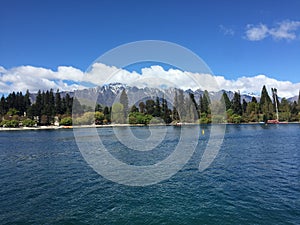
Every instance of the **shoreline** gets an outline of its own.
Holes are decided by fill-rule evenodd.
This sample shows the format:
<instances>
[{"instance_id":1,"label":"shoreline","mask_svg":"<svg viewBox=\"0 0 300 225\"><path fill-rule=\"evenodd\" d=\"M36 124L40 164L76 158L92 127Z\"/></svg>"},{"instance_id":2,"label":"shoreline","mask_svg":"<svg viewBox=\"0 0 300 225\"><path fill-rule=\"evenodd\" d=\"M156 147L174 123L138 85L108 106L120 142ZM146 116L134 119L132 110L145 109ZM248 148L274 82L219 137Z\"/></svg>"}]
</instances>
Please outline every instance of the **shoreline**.
<instances>
[{"instance_id":1,"label":"shoreline","mask_svg":"<svg viewBox=\"0 0 300 225\"><path fill-rule=\"evenodd\" d=\"M123 127L134 127L155 126L179 126L177 127L183 126L200 125L198 126L205 125L274 125L272 124L264 124L257 122L253 122L249 123L241 123L237 124L233 123L220 123L216 124L212 123L208 124L190 123L184 123L179 125L173 124L165 125L167 124L147 124L149 125L141 124L117 124L97 125L88 125L60 126L48 126L28 127L20 127L12 128L0 127L0 131L12 131L41 130L49 130L70 129L91 128L102 128ZM300 124L300 122L289 122L288 123L278 124L275 125L297 124Z\"/></svg>"}]
</instances>

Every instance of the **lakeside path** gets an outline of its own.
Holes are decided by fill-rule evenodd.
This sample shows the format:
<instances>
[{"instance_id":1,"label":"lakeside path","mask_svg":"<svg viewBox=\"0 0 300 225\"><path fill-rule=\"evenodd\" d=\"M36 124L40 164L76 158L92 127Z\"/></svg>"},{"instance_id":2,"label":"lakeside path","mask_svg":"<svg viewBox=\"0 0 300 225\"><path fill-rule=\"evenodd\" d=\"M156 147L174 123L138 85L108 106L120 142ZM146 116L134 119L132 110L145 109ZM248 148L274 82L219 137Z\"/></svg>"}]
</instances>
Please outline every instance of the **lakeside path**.
<instances>
[{"instance_id":1,"label":"lakeside path","mask_svg":"<svg viewBox=\"0 0 300 225\"><path fill-rule=\"evenodd\" d=\"M138 126L147 126L143 124L134 124L136 125L128 124L109 124L107 125L88 125L76 126L78 125L72 126L47 126L29 127L20 127L12 128L4 127L0 127L0 131L16 131L33 130L53 130L64 129L68 129L87 128L96 128L115 127L119 127ZM158 126L161 125L165 125L163 124L154 124Z\"/></svg>"},{"instance_id":2,"label":"lakeside path","mask_svg":"<svg viewBox=\"0 0 300 225\"><path fill-rule=\"evenodd\" d=\"M77 126L79 125L71 126L48 126L28 127L7 128L0 127L0 131L16 131L35 130L49 130L68 129L89 128L99 128L118 127L132 127L151 126L177 126L173 124L168 125L164 124L151 124L147 125L141 124L109 124L107 125L87 125ZM242 123L238 124L230 123L220 123L220 125L270 125L268 124L263 124L255 122L251 123ZM189 123L185 123L180 125L180 126L199 125L219 125L217 124L207 124ZM285 124L300 124L300 122L289 122ZM279 124L277 125L281 125L283 124Z\"/></svg>"}]
</instances>

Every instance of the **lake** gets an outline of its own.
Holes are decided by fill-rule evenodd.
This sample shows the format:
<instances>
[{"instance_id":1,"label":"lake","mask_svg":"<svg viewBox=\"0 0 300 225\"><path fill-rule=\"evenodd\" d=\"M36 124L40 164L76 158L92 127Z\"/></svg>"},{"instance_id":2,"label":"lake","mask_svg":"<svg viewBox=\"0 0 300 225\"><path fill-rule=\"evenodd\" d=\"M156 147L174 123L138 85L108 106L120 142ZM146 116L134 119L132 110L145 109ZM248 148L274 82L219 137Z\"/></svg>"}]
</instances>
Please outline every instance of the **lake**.
<instances>
[{"instance_id":1,"label":"lake","mask_svg":"<svg viewBox=\"0 0 300 225\"><path fill-rule=\"evenodd\" d=\"M300 224L300 124L281 124L279 125L227 125L223 142L218 154L210 166L201 172L197 169L207 143L211 127L217 125L197 127L202 133L198 144L190 160L173 176L156 184L145 186L128 186L113 182L104 178L93 170L85 160L78 148L72 129L25 131L0 131L0 224ZM163 142L152 151L138 152L122 147L114 134L113 128L97 128L103 142L114 157L131 165L151 165L171 154L179 140L180 128L170 126L166 128L167 132ZM149 133L148 127L132 127L132 132L140 139ZM83 136L88 141L94 137Z\"/></svg>"}]
</instances>

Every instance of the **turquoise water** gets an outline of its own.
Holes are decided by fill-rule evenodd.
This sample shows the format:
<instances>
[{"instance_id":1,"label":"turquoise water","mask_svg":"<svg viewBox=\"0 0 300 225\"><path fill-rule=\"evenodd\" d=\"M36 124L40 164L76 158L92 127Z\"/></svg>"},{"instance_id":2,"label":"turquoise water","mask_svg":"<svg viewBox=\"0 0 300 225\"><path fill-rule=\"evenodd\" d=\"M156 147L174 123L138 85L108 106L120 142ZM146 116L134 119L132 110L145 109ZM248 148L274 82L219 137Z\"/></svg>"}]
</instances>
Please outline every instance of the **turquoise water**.
<instances>
[{"instance_id":1,"label":"turquoise water","mask_svg":"<svg viewBox=\"0 0 300 225\"><path fill-rule=\"evenodd\" d=\"M201 139L191 160L175 175L169 179L154 185L143 187L131 187L118 184L105 179L99 175L86 163L77 147L72 130L24 131L0 132L0 224L300 224L300 125L296 124L263 126L259 125L228 125L223 143L218 155L208 169L203 172L198 172L198 166L206 144L211 126L200 127L206 131ZM112 128L97 129L103 141L115 157L129 164L151 164L166 157L178 142L179 128L169 127L164 143L152 152L140 153L134 157L128 149L123 149L114 136ZM137 136L148 132L147 127L134 127L133 131Z\"/></svg>"}]
</instances>

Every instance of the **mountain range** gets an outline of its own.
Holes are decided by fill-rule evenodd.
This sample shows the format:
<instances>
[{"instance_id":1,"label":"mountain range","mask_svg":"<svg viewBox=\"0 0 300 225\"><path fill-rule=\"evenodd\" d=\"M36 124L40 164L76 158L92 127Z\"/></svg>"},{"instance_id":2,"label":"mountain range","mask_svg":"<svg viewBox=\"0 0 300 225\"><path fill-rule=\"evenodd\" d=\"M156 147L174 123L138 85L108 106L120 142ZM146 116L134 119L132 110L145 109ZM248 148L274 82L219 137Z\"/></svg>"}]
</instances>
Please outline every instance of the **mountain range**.
<instances>
[{"instance_id":1,"label":"mountain range","mask_svg":"<svg viewBox=\"0 0 300 225\"><path fill-rule=\"evenodd\" d=\"M119 83L113 83L105 85L96 87L77 91L75 92L59 92L63 98L67 93L73 98L75 94L78 99L85 99L85 101L95 101L99 104L107 106L112 106L114 102L119 100L120 95L123 90L126 90L129 102L129 105L138 105L139 102L144 101L144 102L149 99L154 99L157 97L166 99L171 102L174 100L175 94L179 89L175 88L160 89L147 87L141 88L134 86L129 86L125 84ZM233 99L234 92L231 91L222 90L215 92L209 92L210 99L213 101L216 100L220 100L223 92L226 92L229 98L229 99ZM204 91L199 89L195 90L188 89L183 91L186 96L190 93L194 94L196 102L199 102L200 95L203 95ZM259 101L260 98L261 97L250 93L247 94L241 93L241 100L245 99L246 102L250 102L253 96ZM292 102L298 100L298 95L288 99L288 101ZM36 94L31 94L31 100L35 103ZM271 96L269 92L270 98Z\"/></svg>"}]
</instances>

